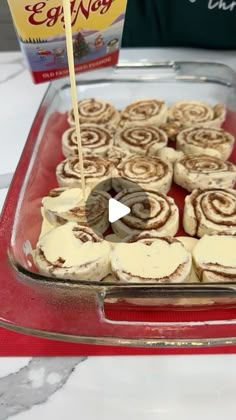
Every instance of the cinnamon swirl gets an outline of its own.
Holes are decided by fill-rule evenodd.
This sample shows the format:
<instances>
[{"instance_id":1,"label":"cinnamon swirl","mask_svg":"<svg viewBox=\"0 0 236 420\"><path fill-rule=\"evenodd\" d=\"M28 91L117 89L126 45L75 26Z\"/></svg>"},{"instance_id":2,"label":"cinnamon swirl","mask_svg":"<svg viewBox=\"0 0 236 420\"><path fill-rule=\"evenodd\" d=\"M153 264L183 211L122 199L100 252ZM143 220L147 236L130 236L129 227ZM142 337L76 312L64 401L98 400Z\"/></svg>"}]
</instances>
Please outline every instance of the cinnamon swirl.
<instances>
[{"instance_id":1,"label":"cinnamon swirl","mask_svg":"<svg viewBox=\"0 0 236 420\"><path fill-rule=\"evenodd\" d=\"M56 226L58 226L70 221L76 222L81 225L89 226L100 234L102 234L109 228L108 215L108 202L111 197L107 192L93 190L91 193L90 189L86 189L86 205L84 202L81 189L77 188L58 188L49 192L49 196L43 198L42 202L45 215L50 223Z\"/></svg>"},{"instance_id":2,"label":"cinnamon swirl","mask_svg":"<svg viewBox=\"0 0 236 420\"><path fill-rule=\"evenodd\" d=\"M232 189L208 189L204 190L196 189L190 195L185 198L184 214L183 219L183 224L185 232L192 236L202 237L203 235L218 232L224 232L228 234L236 234L236 191Z\"/></svg>"},{"instance_id":3,"label":"cinnamon swirl","mask_svg":"<svg viewBox=\"0 0 236 420\"><path fill-rule=\"evenodd\" d=\"M109 128L114 128L112 127L117 126L120 118L120 114L111 103L102 100L91 98L87 99L84 99L78 102L78 108L80 120L81 125L86 124L93 124ZM75 124L73 110L68 112L68 123L72 126L76 125Z\"/></svg>"},{"instance_id":4,"label":"cinnamon swirl","mask_svg":"<svg viewBox=\"0 0 236 420\"><path fill-rule=\"evenodd\" d=\"M169 110L168 115L169 120L180 123L182 127L188 127L199 126L204 127L220 128L225 119L226 115L226 110L223 104L218 104L214 107L211 106L203 102L195 101L179 101L172 106Z\"/></svg>"},{"instance_id":5,"label":"cinnamon swirl","mask_svg":"<svg viewBox=\"0 0 236 420\"><path fill-rule=\"evenodd\" d=\"M174 170L174 182L190 192L197 188L203 189L208 188L233 188L236 181L236 167L231 163L212 156L204 155L193 155L191 156L186 156L175 163Z\"/></svg>"},{"instance_id":6,"label":"cinnamon swirl","mask_svg":"<svg viewBox=\"0 0 236 420\"><path fill-rule=\"evenodd\" d=\"M224 160L228 159L232 152L235 140L233 135L229 133L222 129L207 128L199 127L195 127L184 130L179 133L177 137L177 149L182 151L186 154L205 154L215 156L220 158Z\"/></svg>"},{"instance_id":7,"label":"cinnamon swirl","mask_svg":"<svg viewBox=\"0 0 236 420\"><path fill-rule=\"evenodd\" d=\"M130 213L126 216L112 224L112 229L115 234L121 238L140 232L153 230L160 236L175 236L178 230L179 224L179 213L178 208L172 198L158 192L150 189L143 191L139 189L130 189L121 192L114 197L116 200L130 208Z\"/></svg>"},{"instance_id":8,"label":"cinnamon swirl","mask_svg":"<svg viewBox=\"0 0 236 420\"><path fill-rule=\"evenodd\" d=\"M81 126L81 140L83 149L83 153L87 154L91 152L100 155L105 156L107 151L113 144L113 136L110 131L102 127L85 124ZM70 128L63 133L62 140L62 151L64 156L67 157L71 156L78 155L78 146L76 132L75 128Z\"/></svg>"},{"instance_id":9,"label":"cinnamon swirl","mask_svg":"<svg viewBox=\"0 0 236 420\"><path fill-rule=\"evenodd\" d=\"M192 262L190 253L186 251L183 245L178 240L168 237L159 238L155 232L142 232L141 234L127 238L125 242L116 245L111 252L111 267L113 275L118 281L132 283L182 283L188 281L190 275Z\"/></svg>"},{"instance_id":10,"label":"cinnamon swirl","mask_svg":"<svg viewBox=\"0 0 236 420\"><path fill-rule=\"evenodd\" d=\"M236 236L221 234L214 234L212 235L206 235L199 240L193 251L193 257L196 270L201 281L213 283L222 282L236 282L236 260L235 256L236 242Z\"/></svg>"},{"instance_id":11,"label":"cinnamon swirl","mask_svg":"<svg viewBox=\"0 0 236 420\"><path fill-rule=\"evenodd\" d=\"M155 155L159 150L167 145L168 138L165 132L154 126L144 125L142 126L135 126L126 128L118 132L115 138L115 144L121 148L127 150L131 153L139 154L144 155Z\"/></svg>"},{"instance_id":12,"label":"cinnamon swirl","mask_svg":"<svg viewBox=\"0 0 236 420\"><path fill-rule=\"evenodd\" d=\"M152 125L159 126L167 121L167 117L168 109L164 101L155 99L142 99L129 104L121 113L119 127L123 128L135 125Z\"/></svg>"},{"instance_id":13,"label":"cinnamon swirl","mask_svg":"<svg viewBox=\"0 0 236 420\"><path fill-rule=\"evenodd\" d=\"M141 156L132 156L119 165L114 170L114 177L112 181L112 185L115 191L118 192L126 188L134 188L136 183L143 188L147 188L155 189L162 193L167 193L170 189L172 181L173 174L173 170L171 165L157 157Z\"/></svg>"},{"instance_id":14,"label":"cinnamon swirl","mask_svg":"<svg viewBox=\"0 0 236 420\"><path fill-rule=\"evenodd\" d=\"M111 188L111 179L113 168L113 164L108 160L100 156L84 155L84 169L86 184L91 189L95 187L98 183L103 182L103 190L108 192ZM58 165L56 169L56 173L57 179L59 186L68 187L77 187L81 188L81 177L80 170L79 159L76 155L75 157L70 157L63 161Z\"/></svg>"},{"instance_id":15,"label":"cinnamon swirl","mask_svg":"<svg viewBox=\"0 0 236 420\"><path fill-rule=\"evenodd\" d=\"M87 227L79 225L73 222L69 222L54 229L45 235L38 241L34 255L35 263L41 273L51 277L56 277L64 279L87 281L100 281L110 273L110 248L108 243L96 235L93 230Z\"/></svg>"}]
</instances>

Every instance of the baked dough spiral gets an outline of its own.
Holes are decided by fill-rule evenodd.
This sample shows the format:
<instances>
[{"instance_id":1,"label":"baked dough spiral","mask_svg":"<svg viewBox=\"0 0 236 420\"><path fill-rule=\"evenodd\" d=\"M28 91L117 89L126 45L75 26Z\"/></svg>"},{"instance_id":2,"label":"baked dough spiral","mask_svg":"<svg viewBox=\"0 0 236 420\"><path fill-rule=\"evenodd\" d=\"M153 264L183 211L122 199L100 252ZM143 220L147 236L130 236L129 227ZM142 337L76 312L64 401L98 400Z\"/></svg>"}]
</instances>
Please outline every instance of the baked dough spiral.
<instances>
[{"instance_id":1,"label":"baked dough spiral","mask_svg":"<svg viewBox=\"0 0 236 420\"><path fill-rule=\"evenodd\" d=\"M121 219L112 224L112 229L115 234L121 238L140 232L153 230L160 236L175 236L178 230L179 224L179 213L178 208L172 198L158 192L150 189L143 191L139 189L131 189L121 192L114 197L116 200L125 205L130 209L130 213Z\"/></svg>"},{"instance_id":2,"label":"baked dough spiral","mask_svg":"<svg viewBox=\"0 0 236 420\"><path fill-rule=\"evenodd\" d=\"M202 237L203 235L218 232L224 232L228 234L236 234L236 191L233 189L208 189L204 190L196 189L189 195L185 199L183 222L185 232L192 236Z\"/></svg>"},{"instance_id":3,"label":"baked dough spiral","mask_svg":"<svg viewBox=\"0 0 236 420\"><path fill-rule=\"evenodd\" d=\"M179 133L177 137L177 149L182 151L186 154L206 154L214 156L219 157L224 160L228 159L232 152L235 141L234 136L222 129L207 128L201 127L196 127L184 130Z\"/></svg>"}]
</instances>

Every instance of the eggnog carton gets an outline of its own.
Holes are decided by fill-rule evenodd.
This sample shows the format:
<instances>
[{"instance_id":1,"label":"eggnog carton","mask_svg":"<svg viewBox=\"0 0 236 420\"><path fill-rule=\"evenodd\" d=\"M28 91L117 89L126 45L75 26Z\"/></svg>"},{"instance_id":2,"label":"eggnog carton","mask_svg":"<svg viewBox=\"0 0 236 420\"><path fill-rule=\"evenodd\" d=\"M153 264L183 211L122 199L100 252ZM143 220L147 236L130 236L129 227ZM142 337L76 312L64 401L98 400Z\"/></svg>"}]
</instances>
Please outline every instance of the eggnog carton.
<instances>
[{"instance_id":1,"label":"eggnog carton","mask_svg":"<svg viewBox=\"0 0 236 420\"><path fill-rule=\"evenodd\" d=\"M47 0L43 1L35 0L8 0L15 27L17 32L22 51L26 58L27 62L35 83L39 83L56 79L68 75L68 69L66 43L62 0ZM70 2L73 37L73 45L76 73L83 72L102 67L111 66L115 65L118 60L124 22L126 6L127 0L74 0Z\"/></svg>"}]
</instances>

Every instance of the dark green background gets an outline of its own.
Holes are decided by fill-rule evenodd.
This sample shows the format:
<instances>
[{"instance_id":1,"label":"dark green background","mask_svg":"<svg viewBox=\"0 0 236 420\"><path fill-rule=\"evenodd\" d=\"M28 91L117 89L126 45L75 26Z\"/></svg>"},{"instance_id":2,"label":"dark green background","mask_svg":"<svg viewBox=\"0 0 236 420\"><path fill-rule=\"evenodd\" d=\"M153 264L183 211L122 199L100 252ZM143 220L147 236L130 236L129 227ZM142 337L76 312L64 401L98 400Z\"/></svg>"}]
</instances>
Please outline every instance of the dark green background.
<instances>
[{"instance_id":1,"label":"dark green background","mask_svg":"<svg viewBox=\"0 0 236 420\"><path fill-rule=\"evenodd\" d=\"M128 0L125 26L123 36L123 47L145 47L168 46L178 46L193 47L214 48L221 49L226 48L231 49L236 48L236 0L233 11L225 11L216 7L212 10L208 10L209 1L213 4L222 5L223 3L227 6L233 3L231 0L197 0L191 2L190 0Z\"/></svg>"}]
</instances>

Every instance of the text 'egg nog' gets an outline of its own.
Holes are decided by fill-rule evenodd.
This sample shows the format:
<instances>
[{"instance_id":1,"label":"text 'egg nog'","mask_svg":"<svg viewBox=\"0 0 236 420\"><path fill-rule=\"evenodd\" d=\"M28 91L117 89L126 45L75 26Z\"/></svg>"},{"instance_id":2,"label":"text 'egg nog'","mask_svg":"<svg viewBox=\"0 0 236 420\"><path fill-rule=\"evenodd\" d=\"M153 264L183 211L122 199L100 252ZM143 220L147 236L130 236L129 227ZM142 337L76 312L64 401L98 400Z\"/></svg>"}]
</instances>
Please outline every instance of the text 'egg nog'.
<instances>
[{"instance_id":1,"label":"text 'egg nog'","mask_svg":"<svg viewBox=\"0 0 236 420\"><path fill-rule=\"evenodd\" d=\"M39 83L63 77L68 75L68 68L65 33L64 17L62 0L47 0L43 1L35 0L8 0L8 1L22 50L26 58L33 77L34 82ZM120 49L127 0L72 0L70 3L71 19L73 38L73 49L75 64L75 72L78 73L108 66L112 66L117 63Z\"/></svg>"}]
</instances>

